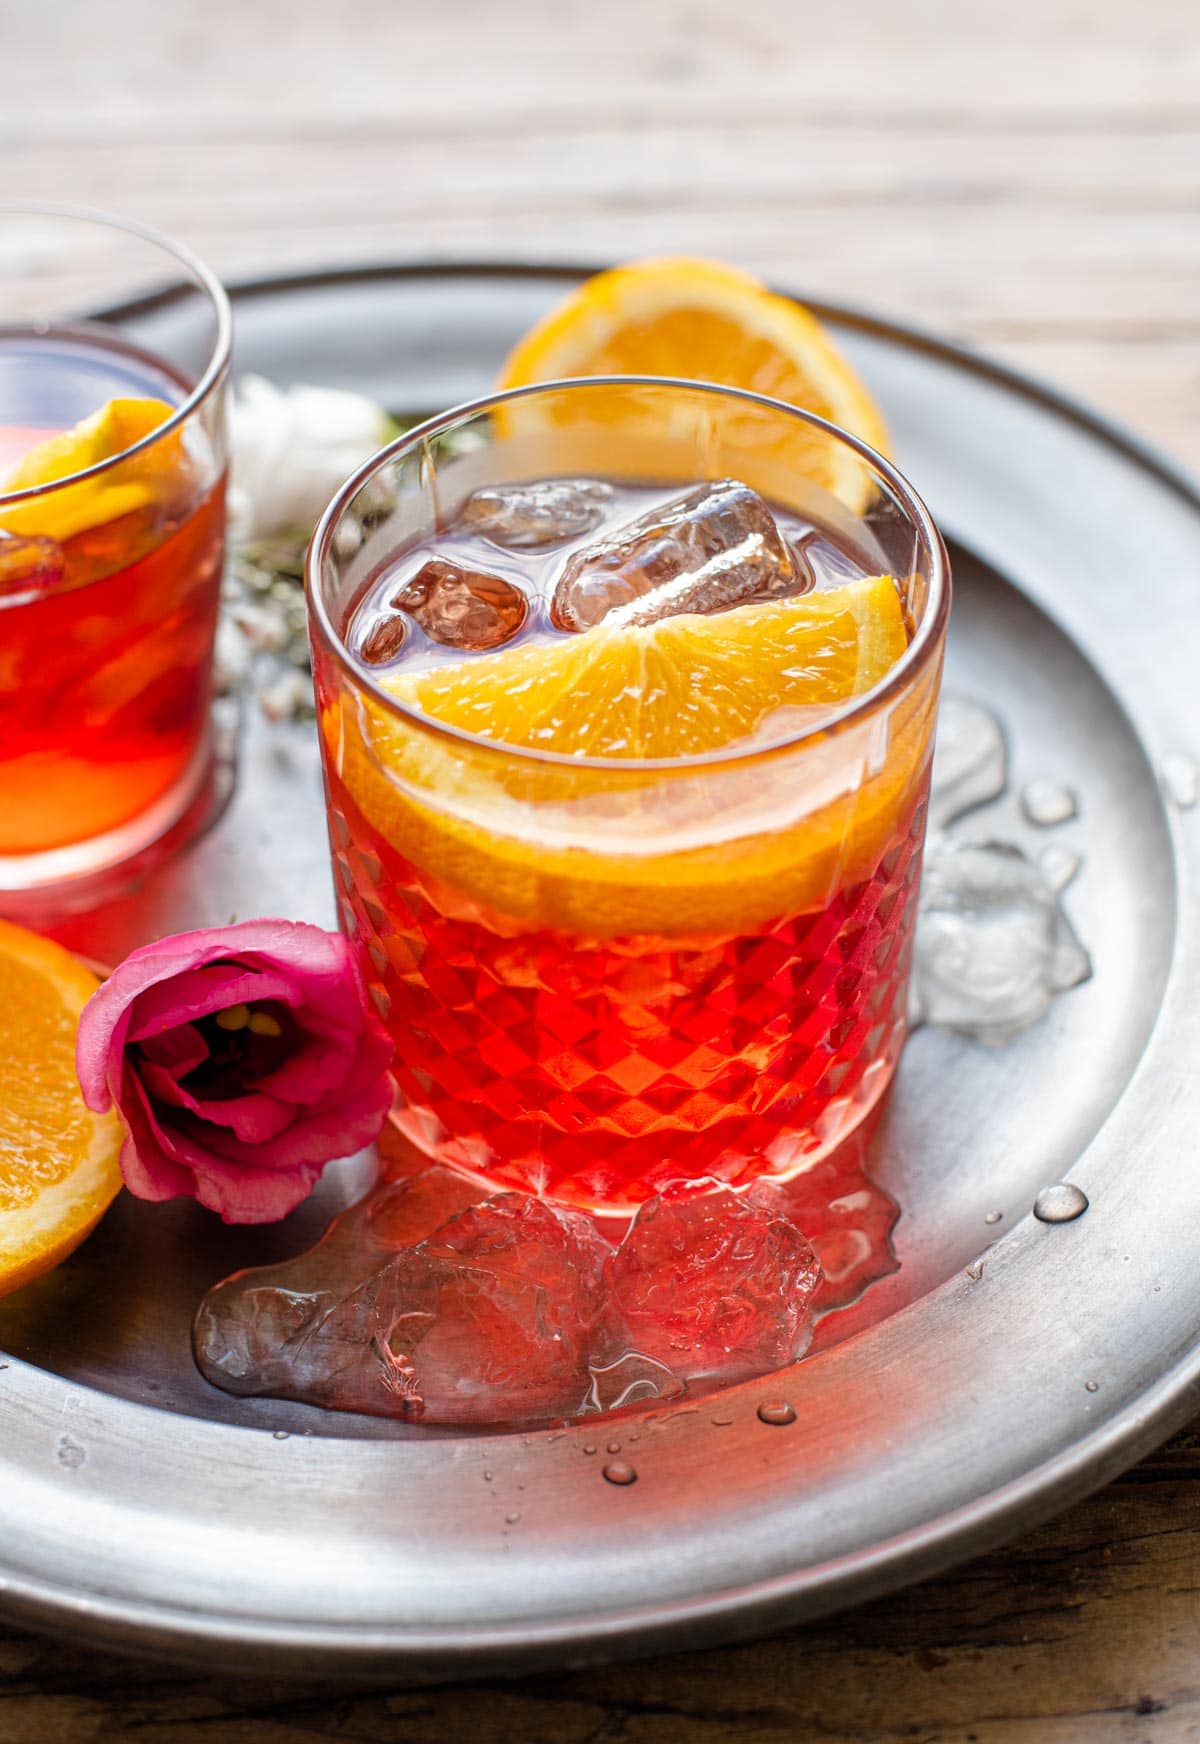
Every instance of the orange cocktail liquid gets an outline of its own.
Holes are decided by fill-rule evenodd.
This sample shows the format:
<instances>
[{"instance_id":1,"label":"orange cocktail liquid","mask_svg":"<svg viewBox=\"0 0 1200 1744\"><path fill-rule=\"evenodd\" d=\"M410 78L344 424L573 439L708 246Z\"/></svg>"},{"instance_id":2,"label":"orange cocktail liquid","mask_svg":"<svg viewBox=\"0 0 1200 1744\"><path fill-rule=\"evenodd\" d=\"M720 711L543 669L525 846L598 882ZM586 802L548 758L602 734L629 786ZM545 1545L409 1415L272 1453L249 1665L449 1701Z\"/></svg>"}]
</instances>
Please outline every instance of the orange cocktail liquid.
<instances>
[{"instance_id":1,"label":"orange cocktail liquid","mask_svg":"<svg viewBox=\"0 0 1200 1744\"><path fill-rule=\"evenodd\" d=\"M205 755L211 687L212 652L221 584L224 480L198 476L166 478L161 498L57 541L61 574L50 586L24 586L18 573L0 588L0 856L34 855L94 839L135 820L182 783ZM178 396L179 386L133 353L112 385L124 392ZM44 426L0 430L0 473L54 429ZM99 369L112 372L115 342L104 342ZM36 339L21 346L21 362L37 359ZM95 408L86 400L67 414ZM0 544L0 559L14 547Z\"/></svg>"},{"instance_id":2,"label":"orange cocktail liquid","mask_svg":"<svg viewBox=\"0 0 1200 1744\"><path fill-rule=\"evenodd\" d=\"M924 827L923 793L899 816L872 872L841 887L820 909L780 917L744 933L687 939L644 936L599 940L514 924L511 918L437 887L364 817L344 781L329 775L331 828L345 924L365 940L374 977L370 991L396 1042L397 1125L429 1155L492 1181L599 1210L630 1208L672 1180L709 1176L741 1186L765 1175L790 1175L829 1152L869 1111L890 1080L905 1033L905 1000Z\"/></svg>"},{"instance_id":3,"label":"orange cocktail liquid","mask_svg":"<svg viewBox=\"0 0 1200 1744\"><path fill-rule=\"evenodd\" d=\"M741 1185L799 1174L836 1149L873 1107L890 1080L902 1043L928 780L933 684L927 680L844 751L837 734L743 769L718 772L689 796L667 777L629 771L612 787L594 769L506 770L503 759L398 723L317 646L316 668L335 873L343 926L363 942L371 996L395 1039L396 1124L424 1153L497 1187L531 1191L596 1211L625 1212L680 1177ZM377 682L407 671L483 671L494 643L584 649L588 634L565 639L561 587L571 551L504 550L455 525L389 562L353 601L348 646ZM831 536L776 509L779 528L809 570L802 591L839 599L874 573ZM648 835L691 805L684 845L647 852ZM606 513L625 520L665 494L622 487ZM523 709L538 674L529 666L505 691ZM734 621L720 615L690 619L700 640ZM583 590L578 611L597 615L608 603ZM607 854L609 825L625 844ZM741 814L762 798L753 826Z\"/></svg>"}]
</instances>

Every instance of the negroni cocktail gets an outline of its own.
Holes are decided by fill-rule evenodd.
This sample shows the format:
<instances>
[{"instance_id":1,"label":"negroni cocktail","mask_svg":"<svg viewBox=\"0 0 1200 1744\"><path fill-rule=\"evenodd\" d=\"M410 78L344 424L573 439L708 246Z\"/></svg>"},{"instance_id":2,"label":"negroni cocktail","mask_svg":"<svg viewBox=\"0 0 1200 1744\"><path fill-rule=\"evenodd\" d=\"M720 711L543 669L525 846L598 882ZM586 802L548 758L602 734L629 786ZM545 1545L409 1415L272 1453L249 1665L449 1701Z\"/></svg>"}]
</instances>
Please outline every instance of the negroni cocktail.
<instances>
[{"instance_id":1,"label":"negroni cocktail","mask_svg":"<svg viewBox=\"0 0 1200 1744\"><path fill-rule=\"evenodd\" d=\"M878 1102L900 1050L946 602L945 556L927 515L898 477L817 419L751 395L674 383L592 383L540 387L452 415L403 440L349 486L320 529L312 555L315 660L336 880L344 926L364 942L373 999L396 1040L397 1124L426 1154L486 1181L603 1212L626 1212L678 1179L734 1184L794 1176L830 1153ZM815 442L845 444L851 501L811 484L798 457Z\"/></svg>"},{"instance_id":2,"label":"negroni cocktail","mask_svg":"<svg viewBox=\"0 0 1200 1744\"><path fill-rule=\"evenodd\" d=\"M213 645L220 591L224 517L224 436L219 408L224 369L220 311L163 244L162 254L187 280L162 296L179 333L196 327L197 376L183 355L163 353L137 340L127 323L12 320L0 326L0 891L26 891L121 861L163 832L186 806L206 773ZM150 252L153 242L91 220L61 218L57 222L84 240L94 228ZM20 215L5 214L0 228L13 226Z\"/></svg>"}]
</instances>

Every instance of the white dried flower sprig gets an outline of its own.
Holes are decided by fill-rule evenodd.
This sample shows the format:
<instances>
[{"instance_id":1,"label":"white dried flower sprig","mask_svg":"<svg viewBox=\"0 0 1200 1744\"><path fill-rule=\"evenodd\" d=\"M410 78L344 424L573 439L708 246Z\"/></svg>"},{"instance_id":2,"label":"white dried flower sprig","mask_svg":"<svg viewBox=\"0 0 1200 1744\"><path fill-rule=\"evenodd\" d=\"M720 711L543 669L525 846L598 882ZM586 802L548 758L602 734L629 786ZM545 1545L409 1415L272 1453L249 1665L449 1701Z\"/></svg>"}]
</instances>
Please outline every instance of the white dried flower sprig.
<instances>
[{"instance_id":1,"label":"white dried flower sprig","mask_svg":"<svg viewBox=\"0 0 1200 1744\"><path fill-rule=\"evenodd\" d=\"M251 690L271 721L301 718L313 712L303 582L305 551L316 521L344 479L401 429L384 409L364 396L329 388L299 385L284 391L258 375L241 378L232 398L231 424L232 446L228 517L231 554L217 654L218 690Z\"/></svg>"},{"instance_id":2,"label":"white dried flower sprig","mask_svg":"<svg viewBox=\"0 0 1200 1744\"><path fill-rule=\"evenodd\" d=\"M228 504L230 535L235 548L303 529L310 532L336 490L353 471L395 435L399 428L383 408L365 396L338 389L301 385L282 390L261 376L250 374L239 380L231 401L232 460Z\"/></svg>"}]
</instances>

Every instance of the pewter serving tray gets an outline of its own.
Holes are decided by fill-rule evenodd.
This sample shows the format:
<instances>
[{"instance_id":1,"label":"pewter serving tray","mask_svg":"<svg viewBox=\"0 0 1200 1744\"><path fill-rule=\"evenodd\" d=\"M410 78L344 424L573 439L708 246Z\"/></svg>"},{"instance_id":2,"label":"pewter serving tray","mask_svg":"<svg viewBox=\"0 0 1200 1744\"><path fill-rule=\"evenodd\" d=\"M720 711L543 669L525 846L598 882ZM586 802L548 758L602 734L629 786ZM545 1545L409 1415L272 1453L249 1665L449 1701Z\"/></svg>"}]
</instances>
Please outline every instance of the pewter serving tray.
<instances>
[{"instance_id":1,"label":"pewter serving tray","mask_svg":"<svg viewBox=\"0 0 1200 1744\"><path fill-rule=\"evenodd\" d=\"M199 1380L189 1355L188 1322L203 1288L231 1269L301 1250L365 1177L345 1164L285 1226L227 1232L194 1206L119 1203L89 1244L57 1272L0 1307L0 1606L13 1618L112 1643L244 1668L421 1679L591 1659L750 1634L898 1587L1014 1533L1116 1474L1200 1406L1200 1169L1198 810L1192 808L1200 713L1195 677L1200 501L1195 488L1125 436L1033 384L913 332L828 307L822 312L884 406L899 460L952 540L957 586L947 683L993 707L1008 725L1014 793L1033 776L1067 781L1079 794L1079 816L1054 834L1085 862L1065 901L1096 972L1003 1050L926 1029L911 1040L874 1153L876 1170L902 1203L898 1272L825 1331L826 1346L798 1368L703 1401L551 1433L458 1435L225 1396ZM507 345L578 276L568 271L484 268L368 270L248 285L235 295L239 370L366 389L402 412L426 412L484 391ZM249 723L236 798L210 834L140 893L62 935L107 961L147 933L271 912L330 922L332 908L313 730ZM1028 1215L1039 1187L1069 1176L1092 1204L1079 1222L1049 1227ZM1044 846L1010 795L970 820L970 833ZM610 1439L638 1473L624 1488L601 1476ZM764 1425L756 1407L783 1397L796 1407L790 1427ZM140 317L147 339L166 315L148 303Z\"/></svg>"}]
</instances>

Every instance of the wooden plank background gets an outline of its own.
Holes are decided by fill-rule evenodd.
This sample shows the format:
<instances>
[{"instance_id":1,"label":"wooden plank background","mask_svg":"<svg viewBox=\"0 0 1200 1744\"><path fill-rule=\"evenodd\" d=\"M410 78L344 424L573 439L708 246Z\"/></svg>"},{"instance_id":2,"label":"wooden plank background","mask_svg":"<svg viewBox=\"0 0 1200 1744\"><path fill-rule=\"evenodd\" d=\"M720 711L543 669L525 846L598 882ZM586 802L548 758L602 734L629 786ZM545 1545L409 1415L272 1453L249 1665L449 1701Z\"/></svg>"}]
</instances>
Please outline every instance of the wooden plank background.
<instances>
[{"instance_id":1,"label":"wooden plank background","mask_svg":"<svg viewBox=\"0 0 1200 1744\"><path fill-rule=\"evenodd\" d=\"M839 6L800 0L426 0L356 0L317 9L274 0L1 0L3 194L99 203L131 212L184 238L226 276L365 260L500 258L600 261L670 250L718 253L800 290L879 310L976 344L1079 393L1200 469L1200 21L1194 0L847 0ZM193 1740L288 1744L331 1738L430 1744L469 1736L481 1744L900 1744L1159 1744L1200 1738L1200 1435L1189 1433L1112 1487L1016 1545L894 1599L769 1643L476 1689L353 1693L217 1679L130 1662L0 1627L0 1744Z\"/></svg>"}]
</instances>

